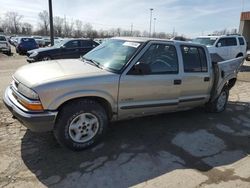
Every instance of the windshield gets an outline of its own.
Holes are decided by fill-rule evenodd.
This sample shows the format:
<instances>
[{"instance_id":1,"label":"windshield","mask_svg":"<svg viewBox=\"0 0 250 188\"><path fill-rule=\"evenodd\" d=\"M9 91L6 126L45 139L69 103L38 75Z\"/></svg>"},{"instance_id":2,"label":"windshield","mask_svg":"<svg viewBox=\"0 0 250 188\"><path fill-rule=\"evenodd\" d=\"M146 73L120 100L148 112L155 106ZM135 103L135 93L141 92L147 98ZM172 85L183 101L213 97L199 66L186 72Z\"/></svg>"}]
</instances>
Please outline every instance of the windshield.
<instances>
[{"instance_id":1,"label":"windshield","mask_svg":"<svg viewBox=\"0 0 250 188\"><path fill-rule=\"evenodd\" d=\"M214 45L214 44L217 39L218 38L197 38L192 41L195 43L202 44L207 46L211 46Z\"/></svg>"},{"instance_id":2,"label":"windshield","mask_svg":"<svg viewBox=\"0 0 250 188\"><path fill-rule=\"evenodd\" d=\"M107 68L116 71L120 71L132 56L140 45L142 44L138 42L132 42L123 40L115 39L111 39L106 41L88 53L83 56L84 59L88 59L98 63L101 67Z\"/></svg>"}]
</instances>

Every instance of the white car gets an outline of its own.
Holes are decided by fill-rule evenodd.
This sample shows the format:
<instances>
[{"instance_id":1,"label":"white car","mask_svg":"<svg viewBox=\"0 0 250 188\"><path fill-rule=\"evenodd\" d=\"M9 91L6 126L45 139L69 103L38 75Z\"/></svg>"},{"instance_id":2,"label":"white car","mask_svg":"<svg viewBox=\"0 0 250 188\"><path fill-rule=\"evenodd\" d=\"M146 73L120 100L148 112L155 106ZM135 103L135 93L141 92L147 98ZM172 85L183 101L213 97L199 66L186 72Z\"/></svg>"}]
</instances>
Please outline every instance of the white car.
<instances>
[{"instance_id":1,"label":"white car","mask_svg":"<svg viewBox=\"0 0 250 188\"><path fill-rule=\"evenodd\" d=\"M6 37L7 36L1 35L0 36L0 52L2 52L8 55L9 57L11 54L11 48L9 43Z\"/></svg>"},{"instance_id":2,"label":"white car","mask_svg":"<svg viewBox=\"0 0 250 188\"><path fill-rule=\"evenodd\" d=\"M223 60L227 60L232 59L238 57L244 57L246 56L246 52L247 46L246 41L244 37L239 35L225 35L221 36L203 36L195 38L192 42L201 44L206 45L208 49L210 54L218 56Z\"/></svg>"}]
</instances>

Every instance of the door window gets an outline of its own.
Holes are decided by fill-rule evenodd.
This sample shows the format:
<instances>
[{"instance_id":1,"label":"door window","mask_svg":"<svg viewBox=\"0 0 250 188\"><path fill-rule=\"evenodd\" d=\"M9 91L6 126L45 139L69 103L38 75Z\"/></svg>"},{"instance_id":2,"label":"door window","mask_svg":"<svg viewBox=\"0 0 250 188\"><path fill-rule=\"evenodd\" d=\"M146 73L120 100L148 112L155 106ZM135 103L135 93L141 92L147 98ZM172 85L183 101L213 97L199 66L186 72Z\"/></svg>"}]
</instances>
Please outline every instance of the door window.
<instances>
[{"instance_id":1,"label":"door window","mask_svg":"<svg viewBox=\"0 0 250 188\"><path fill-rule=\"evenodd\" d=\"M150 74L178 74L178 61L176 49L173 45L159 44L154 44L149 47L149 48L140 59L139 62L142 63L148 64L150 68Z\"/></svg>"},{"instance_id":2,"label":"door window","mask_svg":"<svg viewBox=\"0 0 250 188\"><path fill-rule=\"evenodd\" d=\"M75 48L79 47L79 44L77 40L73 40L75 41L70 41L65 44L65 47L68 48Z\"/></svg>"},{"instance_id":3,"label":"door window","mask_svg":"<svg viewBox=\"0 0 250 188\"><path fill-rule=\"evenodd\" d=\"M208 71L207 66L207 62L206 55L204 49L200 47L186 46L181 46L182 55L184 67L184 72L206 72Z\"/></svg>"}]
</instances>

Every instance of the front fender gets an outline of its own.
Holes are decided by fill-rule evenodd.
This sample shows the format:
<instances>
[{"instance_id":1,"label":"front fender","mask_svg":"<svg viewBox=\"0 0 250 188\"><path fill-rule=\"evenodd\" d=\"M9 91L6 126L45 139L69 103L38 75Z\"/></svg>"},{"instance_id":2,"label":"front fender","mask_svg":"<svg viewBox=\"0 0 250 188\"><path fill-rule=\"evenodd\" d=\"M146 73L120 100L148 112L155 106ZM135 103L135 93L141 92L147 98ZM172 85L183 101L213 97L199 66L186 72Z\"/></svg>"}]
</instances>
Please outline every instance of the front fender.
<instances>
[{"instance_id":1,"label":"front fender","mask_svg":"<svg viewBox=\"0 0 250 188\"><path fill-rule=\"evenodd\" d=\"M104 99L109 103L111 107L113 112L116 112L117 110L116 100L110 95L108 93L101 91L88 90L90 91L75 91L67 93L64 94L59 96L52 101L48 106L48 109L53 109L53 110L57 109L64 103L70 100L78 98L91 97L98 97Z\"/></svg>"}]
</instances>

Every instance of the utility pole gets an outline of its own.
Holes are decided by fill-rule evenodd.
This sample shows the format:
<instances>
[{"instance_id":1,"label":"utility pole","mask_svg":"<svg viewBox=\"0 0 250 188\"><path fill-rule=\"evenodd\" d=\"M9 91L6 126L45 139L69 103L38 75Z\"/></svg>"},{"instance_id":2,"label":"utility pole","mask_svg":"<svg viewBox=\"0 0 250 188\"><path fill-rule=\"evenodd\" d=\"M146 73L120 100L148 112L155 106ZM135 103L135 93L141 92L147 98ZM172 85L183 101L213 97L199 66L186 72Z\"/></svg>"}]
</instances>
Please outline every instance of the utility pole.
<instances>
[{"instance_id":1,"label":"utility pole","mask_svg":"<svg viewBox=\"0 0 250 188\"><path fill-rule=\"evenodd\" d=\"M51 46L55 45L54 44L54 34L53 23L53 19L52 4L52 0L48 0L49 6L49 13L50 27L50 36Z\"/></svg>"},{"instance_id":2,"label":"utility pole","mask_svg":"<svg viewBox=\"0 0 250 188\"><path fill-rule=\"evenodd\" d=\"M149 33L149 37L151 37L151 32L152 18L152 14L153 8L150 8L150 24Z\"/></svg>"}]
</instances>

